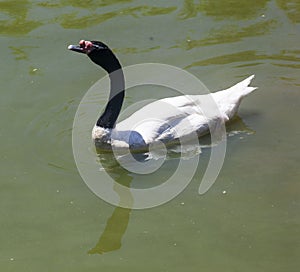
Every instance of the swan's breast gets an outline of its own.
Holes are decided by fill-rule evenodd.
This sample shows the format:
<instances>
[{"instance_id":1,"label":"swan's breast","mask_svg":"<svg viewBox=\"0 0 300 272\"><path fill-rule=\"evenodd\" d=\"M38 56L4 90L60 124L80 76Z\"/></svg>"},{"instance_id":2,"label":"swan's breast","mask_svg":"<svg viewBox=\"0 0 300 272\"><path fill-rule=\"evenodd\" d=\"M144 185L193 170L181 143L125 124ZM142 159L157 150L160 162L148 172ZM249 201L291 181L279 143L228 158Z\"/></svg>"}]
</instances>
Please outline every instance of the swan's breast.
<instances>
[{"instance_id":1,"label":"swan's breast","mask_svg":"<svg viewBox=\"0 0 300 272\"><path fill-rule=\"evenodd\" d=\"M92 139L96 142L101 142L110 143L111 137L111 129L105 128L100 127L95 125L92 131Z\"/></svg>"}]
</instances>

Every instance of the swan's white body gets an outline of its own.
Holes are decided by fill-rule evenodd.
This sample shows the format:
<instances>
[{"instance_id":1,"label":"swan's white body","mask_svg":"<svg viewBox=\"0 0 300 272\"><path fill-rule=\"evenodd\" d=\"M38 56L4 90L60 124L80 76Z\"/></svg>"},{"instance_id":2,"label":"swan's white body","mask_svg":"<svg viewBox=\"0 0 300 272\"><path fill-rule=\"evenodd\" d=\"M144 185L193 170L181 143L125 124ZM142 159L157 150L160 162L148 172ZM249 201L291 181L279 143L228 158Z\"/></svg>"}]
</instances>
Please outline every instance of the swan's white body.
<instances>
[{"instance_id":1,"label":"swan's white body","mask_svg":"<svg viewBox=\"0 0 300 272\"><path fill-rule=\"evenodd\" d=\"M162 99L151 103L145 106L134 113L128 118L116 124L115 129L109 129L96 126L93 129L92 136L97 147L101 149L111 149L111 147L120 149L125 148L140 150L146 149L151 144L161 141L167 144L171 144L180 141L195 132L200 136L208 133L210 128L216 125L220 122L225 122L231 119L236 113L243 97L244 97L257 88L248 86L255 75L253 75L228 89L205 95L198 95L180 96Z\"/></svg>"}]
</instances>

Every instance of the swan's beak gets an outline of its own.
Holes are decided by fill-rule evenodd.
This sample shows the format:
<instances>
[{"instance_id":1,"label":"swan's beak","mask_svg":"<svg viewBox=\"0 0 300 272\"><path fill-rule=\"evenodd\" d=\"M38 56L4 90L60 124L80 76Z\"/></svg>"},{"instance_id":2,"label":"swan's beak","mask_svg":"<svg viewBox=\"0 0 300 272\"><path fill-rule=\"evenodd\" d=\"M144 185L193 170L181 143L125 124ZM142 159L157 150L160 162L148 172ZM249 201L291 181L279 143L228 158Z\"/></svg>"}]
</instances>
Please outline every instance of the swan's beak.
<instances>
[{"instance_id":1,"label":"swan's beak","mask_svg":"<svg viewBox=\"0 0 300 272\"><path fill-rule=\"evenodd\" d=\"M69 44L68 49L76 52L83 53L85 54L87 52L83 49L85 48L83 48L78 45L70 45Z\"/></svg>"}]
</instances>

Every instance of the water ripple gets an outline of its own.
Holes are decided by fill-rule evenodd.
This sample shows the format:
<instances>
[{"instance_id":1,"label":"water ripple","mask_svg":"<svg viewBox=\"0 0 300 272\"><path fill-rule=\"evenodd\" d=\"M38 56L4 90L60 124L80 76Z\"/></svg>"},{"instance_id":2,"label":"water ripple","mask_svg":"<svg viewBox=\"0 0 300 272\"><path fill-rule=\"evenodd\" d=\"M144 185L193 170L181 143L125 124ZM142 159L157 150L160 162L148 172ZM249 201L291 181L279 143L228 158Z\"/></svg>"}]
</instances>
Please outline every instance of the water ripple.
<instances>
[{"instance_id":1,"label":"water ripple","mask_svg":"<svg viewBox=\"0 0 300 272\"><path fill-rule=\"evenodd\" d=\"M300 57L298 57L299 51L291 50L283 50L278 54L259 54L254 50L249 50L241 52L214 57L194 62L185 68L189 68L197 66L216 65L221 65L238 62L250 62L261 60L271 60L273 65L278 65L277 61L293 62L293 64L300 61Z\"/></svg>"}]
</instances>

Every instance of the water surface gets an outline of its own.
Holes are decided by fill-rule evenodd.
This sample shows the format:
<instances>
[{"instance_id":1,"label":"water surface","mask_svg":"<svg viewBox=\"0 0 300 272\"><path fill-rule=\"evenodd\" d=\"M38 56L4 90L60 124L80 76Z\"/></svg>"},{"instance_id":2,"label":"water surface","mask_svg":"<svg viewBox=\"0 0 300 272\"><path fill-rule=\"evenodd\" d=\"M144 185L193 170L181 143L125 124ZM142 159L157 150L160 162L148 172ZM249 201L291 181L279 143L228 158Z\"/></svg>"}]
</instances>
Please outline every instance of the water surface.
<instances>
[{"instance_id":1,"label":"water surface","mask_svg":"<svg viewBox=\"0 0 300 272\"><path fill-rule=\"evenodd\" d=\"M0 196L1 234L0 266L2 271L202 271L298 271L300 250L299 215L300 174L299 121L300 112L299 73L299 36L300 6L298 0L263 0L255 3L243 0L235 1L117 1L33 1L0 1L1 79L2 84L0 106L1 172ZM67 51L66 46L82 39L93 39L105 41L113 48L124 66L146 62L160 62L184 68L198 77L212 90L228 87L250 74L257 74L253 84L260 89L244 101L239 112L239 117L229 130L225 163L216 182L206 194L198 196L198 188L209 157L209 149L205 149L200 157L200 164L191 183L184 192L167 204L149 210L133 211L113 207L95 196L83 182L74 163L71 144L72 125L77 106L88 88L105 74L85 58ZM125 107L140 100L164 97L169 93L132 90L127 93ZM129 173L117 166L112 166L109 173L119 182L125 184L138 184L140 177ZM179 159L168 160L161 178L173 171ZM111 163L111 156L105 160Z\"/></svg>"}]
</instances>

